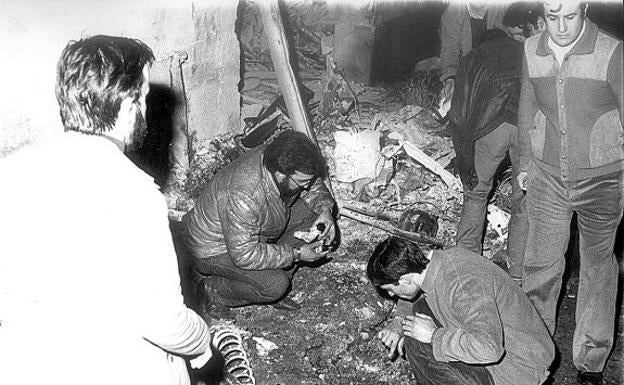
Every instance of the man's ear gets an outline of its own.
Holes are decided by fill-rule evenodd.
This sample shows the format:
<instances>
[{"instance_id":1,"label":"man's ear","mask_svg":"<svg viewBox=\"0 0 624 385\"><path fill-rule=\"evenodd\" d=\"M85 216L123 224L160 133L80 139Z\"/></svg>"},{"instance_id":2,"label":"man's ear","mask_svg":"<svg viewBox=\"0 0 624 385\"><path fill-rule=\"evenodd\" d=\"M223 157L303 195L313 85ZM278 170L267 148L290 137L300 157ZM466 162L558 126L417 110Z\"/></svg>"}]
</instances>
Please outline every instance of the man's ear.
<instances>
[{"instance_id":1,"label":"man's ear","mask_svg":"<svg viewBox=\"0 0 624 385\"><path fill-rule=\"evenodd\" d=\"M138 107L133 98L127 97L122 100L118 114L118 119L123 123L129 123L133 125L136 114L136 110Z\"/></svg>"},{"instance_id":2,"label":"man's ear","mask_svg":"<svg viewBox=\"0 0 624 385\"><path fill-rule=\"evenodd\" d=\"M280 182L282 182L286 177L286 175L282 173L281 172L276 170L275 172L274 170L275 178Z\"/></svg>"}]
</instances>

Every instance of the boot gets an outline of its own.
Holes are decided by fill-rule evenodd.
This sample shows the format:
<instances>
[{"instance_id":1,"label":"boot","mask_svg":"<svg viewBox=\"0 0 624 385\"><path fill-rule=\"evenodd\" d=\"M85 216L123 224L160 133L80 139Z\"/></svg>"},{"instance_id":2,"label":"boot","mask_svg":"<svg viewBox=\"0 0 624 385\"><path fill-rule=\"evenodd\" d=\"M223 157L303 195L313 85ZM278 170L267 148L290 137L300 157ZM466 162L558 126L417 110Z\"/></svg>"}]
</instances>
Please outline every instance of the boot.
<instances>
[{"instance_id":1,"label":"boot","mask_svg":"<svg viewBox=\"0 0 624 385\"><path fill-rule=\"evenodd\" d=\"M231 309L224 305L215 287L214 287L210 278L205 278L196 286L196 301L198 314L208 322L213 319L228 320L233 320L235 316Z\"/></svg>"},{"instance_id":2,"label":"boot","mask_svg":"<svg viewBox=\"0 0 624 385\"><path fill-rule=\"evenodd\" d=\"M284 298L284 299L271 305L273 307L276 309L280 310L289 311L295 311L301 309L302 306L293 300L289 298Z\"/></svg>"}]
</instances>

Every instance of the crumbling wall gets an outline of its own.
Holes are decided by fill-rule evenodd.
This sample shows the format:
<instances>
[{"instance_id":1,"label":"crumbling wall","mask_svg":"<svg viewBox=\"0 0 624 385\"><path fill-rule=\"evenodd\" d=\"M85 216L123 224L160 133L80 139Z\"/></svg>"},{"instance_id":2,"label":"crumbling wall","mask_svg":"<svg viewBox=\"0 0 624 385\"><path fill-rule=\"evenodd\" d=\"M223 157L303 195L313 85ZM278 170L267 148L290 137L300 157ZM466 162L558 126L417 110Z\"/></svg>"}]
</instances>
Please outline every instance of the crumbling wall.
<instances>
[{"instance_id":1,"label":"crumbling wall","mask_svg":"<svg viewBox=\"0 0 624 385\"><path fill-rule=\"evenodd\" d=\"M291 50L291 64L296 70L325 69L323 48L331 47L334 31L334 22L331 18L328 3L324 0L288 0L280 3L280 7ZM246 71L274 71L257 3L246 0L242 0L239 11L238 28L243 57Z\"/></svg>"},{"instance_id":2,"label":"crumbling wall","mask_svg":"<svg viewBox=\"0 0 624 385\"><path fill-rule=\"evenodd\" d=\"M208 0L135 0L131 1L63 0L3 0L0 4L0 52L3 59L0 63L0 72L3 76L3 91L0 96L0 156L31 143L50 139L63 131L54 94L55 70L60 52L69 40L97 34L119 35L141 39L153 49L157 60L152 69L152 87L170 88L171 83L170 58L178 52L187 52L189 57L183 68L186 93L189 103L189 129L201 137L213 136L225 130L238 130L239 100L237 88L239 72L239 51L234 29L237 2L216 2Z\"/></svg>"}]
</instances>

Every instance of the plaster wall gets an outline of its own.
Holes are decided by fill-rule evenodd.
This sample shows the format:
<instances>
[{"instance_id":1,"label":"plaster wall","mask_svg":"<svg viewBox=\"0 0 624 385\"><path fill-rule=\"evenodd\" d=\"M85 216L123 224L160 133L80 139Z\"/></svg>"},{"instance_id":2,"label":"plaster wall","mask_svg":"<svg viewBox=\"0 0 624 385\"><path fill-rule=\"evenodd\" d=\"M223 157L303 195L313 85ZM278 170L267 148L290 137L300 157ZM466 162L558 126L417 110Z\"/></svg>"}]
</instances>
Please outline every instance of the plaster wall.
<instances>
[{"instance_id":1,"label":"plaster wall","mask_svg":"<svg viewBox=\"0 0 624 385\"><path fill-rule=\"evenodd\" d=\"M170 58L175 51L186 51L190 57L183 67L189 106L189 128L200 137L210 137L226 131L238 129L239 101L237 86L239 79L239 50L234 29L237 1L187 0L3 0L0 4L0 75L2 79L2 91L0 95L0 156L27 144L52 138L63 131L54 92L56 62L67 41L97 34L118 35L141 39L153 49L157 60L152 69L151 84L168 87L170 80L169 72Z\"/></svg>"}]
</instances>

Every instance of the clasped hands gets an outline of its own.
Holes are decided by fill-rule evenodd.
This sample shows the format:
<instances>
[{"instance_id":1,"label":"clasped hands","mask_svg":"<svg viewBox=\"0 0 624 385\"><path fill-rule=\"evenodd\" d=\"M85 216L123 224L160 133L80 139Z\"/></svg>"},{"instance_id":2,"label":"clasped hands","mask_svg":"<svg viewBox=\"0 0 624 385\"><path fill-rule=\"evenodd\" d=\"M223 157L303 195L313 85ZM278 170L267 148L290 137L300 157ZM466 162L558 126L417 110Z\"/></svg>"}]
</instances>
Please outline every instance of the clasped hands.
<instances>
[{"instance_id":1,"label":"clasped hands","mask_svg":"<svg viewBox=\"0 0 624 385\"><path fill-rule=\"evenodd\" d=\"M432 318L424 314L416 313L413 315L409 315L400 320L401 330L397 331L390 327L383 329L378 333L378 337L388 350L388 357L393 360L397 355L404 356L404 337L407 336L415 339L423 343L431 343L433 334L437 327Z\"/></svg>"}]
</instances>

